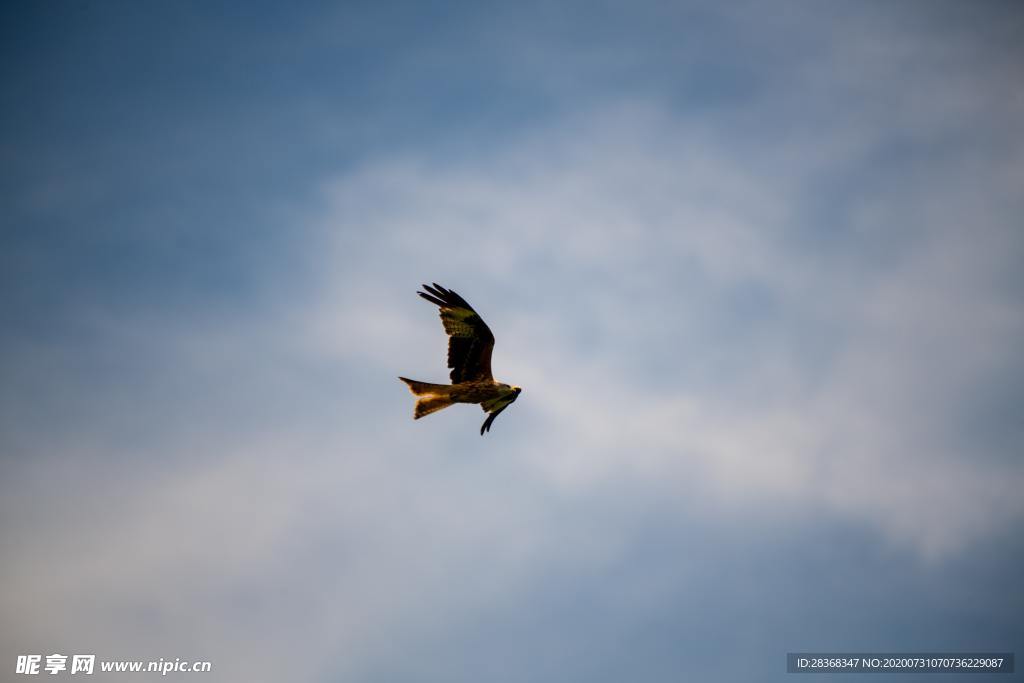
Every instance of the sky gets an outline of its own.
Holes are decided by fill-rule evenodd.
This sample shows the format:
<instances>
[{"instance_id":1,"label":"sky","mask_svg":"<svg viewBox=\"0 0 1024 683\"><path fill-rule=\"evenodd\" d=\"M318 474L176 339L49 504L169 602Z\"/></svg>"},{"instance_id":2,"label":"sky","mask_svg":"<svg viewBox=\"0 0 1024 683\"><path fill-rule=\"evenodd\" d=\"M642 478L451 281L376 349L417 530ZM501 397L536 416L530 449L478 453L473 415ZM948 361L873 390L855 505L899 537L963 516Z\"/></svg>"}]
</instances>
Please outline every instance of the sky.
<instances>
[{"instance_id":1,"label":"sky","mask_svg":"<svg viewBox=\"0 0 1024 683\"><path fill-rule=\"evenodd\" d=\"M1024 652L1024 364L1024 12L1016 2L565 2L5 3L0 24L0 369L0 668L13 673L18 654L94 653L98 660L211 660L213 673L168 676L170 680L360 682L787 680L786 652ZM414 293L431 281L459 291L495 331L495 377L525 390L481 438L482 411L461 405L413 422L412 397L396 376L444 382L445 339L435 311Z\"/></svg>"}]
</instances>

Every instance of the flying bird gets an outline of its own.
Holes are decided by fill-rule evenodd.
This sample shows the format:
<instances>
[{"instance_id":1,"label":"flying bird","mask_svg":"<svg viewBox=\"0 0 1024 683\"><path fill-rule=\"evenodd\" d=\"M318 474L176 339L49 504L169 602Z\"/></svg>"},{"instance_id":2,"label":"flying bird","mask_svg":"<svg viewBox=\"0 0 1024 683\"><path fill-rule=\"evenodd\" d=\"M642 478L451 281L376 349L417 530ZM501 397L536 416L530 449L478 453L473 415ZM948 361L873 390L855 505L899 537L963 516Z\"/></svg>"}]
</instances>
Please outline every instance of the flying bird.
<instances>
[{"instance_id":1,"label":"flying bird","mask_svg":"<svg viewBox=\"0 0 1024 683\"><path fill-rule=\"evenodd\" d=\"M491 356L495 341L492 332L476 311L457 293L435 283L431 286L423 285L425 292L417 291L418 296L439 307L440 317L449 339L448 356L451 384L433 384L399 377L417 398L414 410L414 420L457 403L479 404L488 415L480 430L481 435L488 431L497 416L517 399L522 390L520 387L498 382L492 377Z\"/></svg>"}]
</instances>

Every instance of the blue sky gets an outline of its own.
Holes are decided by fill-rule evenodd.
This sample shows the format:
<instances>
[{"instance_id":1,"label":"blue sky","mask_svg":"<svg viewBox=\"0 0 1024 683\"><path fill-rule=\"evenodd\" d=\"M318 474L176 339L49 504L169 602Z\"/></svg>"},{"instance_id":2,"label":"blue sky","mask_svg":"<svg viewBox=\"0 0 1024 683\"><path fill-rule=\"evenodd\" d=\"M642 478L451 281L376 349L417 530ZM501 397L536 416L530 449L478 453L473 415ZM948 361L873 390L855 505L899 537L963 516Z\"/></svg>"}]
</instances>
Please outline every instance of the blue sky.
<instances>
[{"instance_id":1,"label":"blue sky","mask_svg":"<svg viewBox=\"0 0 1024 683\"><path fill-rule=\"evenodd\" d=\"M1023 345L1024 15L1014 3L642 3L218 3L10 5L0 23L0 293L0 603L5 625L0 666L25 653L95 653L101 659L211 659L216 681L784 680L786 651L1023 651ZM480 410L459 406L417 422L399 375L441 382L445 343L435 312L413 293L432 280L459 291L496 332L495 375L525 390L482 439Z\"/></svg>"}]
</instances>

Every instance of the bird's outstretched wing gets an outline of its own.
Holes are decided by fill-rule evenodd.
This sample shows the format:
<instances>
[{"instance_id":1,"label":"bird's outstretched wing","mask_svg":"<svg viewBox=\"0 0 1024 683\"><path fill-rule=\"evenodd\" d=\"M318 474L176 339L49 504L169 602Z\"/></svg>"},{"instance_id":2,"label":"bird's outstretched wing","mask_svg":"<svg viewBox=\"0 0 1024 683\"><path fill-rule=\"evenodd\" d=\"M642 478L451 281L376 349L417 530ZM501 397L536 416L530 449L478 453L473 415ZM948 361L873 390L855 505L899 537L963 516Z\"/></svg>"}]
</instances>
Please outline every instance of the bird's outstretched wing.
<instances>
[{"instance_id":1,"label":"bird's outstretched wing","mask_svg":"<svg viewBox=\"0 0 1024 683\"><path fill-rule=\"evenodd\" d=\"M453 384L475 380L492 380L491 359L495 339L491 331L479 315L460 295L435 283L431 286L423 285L424 292L416 292L419 296L440 307L440 315L445 331L449 335L448 366L451 370L450 377Z\"/></svg>"}]
</instances>

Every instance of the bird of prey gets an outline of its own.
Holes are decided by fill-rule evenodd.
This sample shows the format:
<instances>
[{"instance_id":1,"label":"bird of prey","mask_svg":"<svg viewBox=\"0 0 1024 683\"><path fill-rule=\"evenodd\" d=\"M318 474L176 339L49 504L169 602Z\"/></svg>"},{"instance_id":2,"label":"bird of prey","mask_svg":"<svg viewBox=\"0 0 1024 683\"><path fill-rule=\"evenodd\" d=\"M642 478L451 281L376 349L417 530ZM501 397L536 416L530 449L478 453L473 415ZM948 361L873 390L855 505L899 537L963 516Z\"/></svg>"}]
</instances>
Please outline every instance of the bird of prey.
<instances>
[{"instance_id":1,"label":"bird of prey","mask_svg":"<svg viewBox=\"0 0 1024 683\"><path fill-rule=\"evenodd\" d=\"M439 307L440 317L449 339L448 356L451 384L433 384L399 377L417 398L414 411L415 420L457 403L479 404L488 415L481 427L480 434L489 431L494 419L506 408L518 398L522 388L495 381L491 369L491 356L495 341L492 332L476 311L457 293L434 283L433 287L423 284L424 292L416 292L419 296Z\"/></svg>"}]
</instances>

